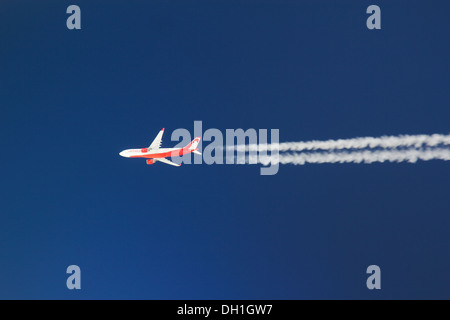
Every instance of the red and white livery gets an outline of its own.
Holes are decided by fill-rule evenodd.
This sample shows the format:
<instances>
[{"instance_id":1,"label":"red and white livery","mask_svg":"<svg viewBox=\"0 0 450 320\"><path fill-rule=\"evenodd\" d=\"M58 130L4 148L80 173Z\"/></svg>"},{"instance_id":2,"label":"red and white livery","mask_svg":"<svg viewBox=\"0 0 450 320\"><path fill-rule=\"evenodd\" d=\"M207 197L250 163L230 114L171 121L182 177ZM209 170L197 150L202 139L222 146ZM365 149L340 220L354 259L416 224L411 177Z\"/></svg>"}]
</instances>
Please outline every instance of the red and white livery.
<instances>
[{"instance_id":1,"label":"red and white livery","mask_svg":"<svg viewBox=\"0 0 450 320\"><path fill-rule=\"evenodd\" d=\"M148 165L153 164L158 161L164 163L175 166L179 166L182 164L177 164L165 158L169 157L180 156L186 154L193 153L201 155L197 147L199 142L201 138L197 137L191 142L183 148L160 148L163 134L164 132L164 127L158 134L154 140L149 147L145 148L137 149L128 149L123 151L119 153L120 156L128 158L147 158L146 162Z\"/></svg>"}]
</instances>

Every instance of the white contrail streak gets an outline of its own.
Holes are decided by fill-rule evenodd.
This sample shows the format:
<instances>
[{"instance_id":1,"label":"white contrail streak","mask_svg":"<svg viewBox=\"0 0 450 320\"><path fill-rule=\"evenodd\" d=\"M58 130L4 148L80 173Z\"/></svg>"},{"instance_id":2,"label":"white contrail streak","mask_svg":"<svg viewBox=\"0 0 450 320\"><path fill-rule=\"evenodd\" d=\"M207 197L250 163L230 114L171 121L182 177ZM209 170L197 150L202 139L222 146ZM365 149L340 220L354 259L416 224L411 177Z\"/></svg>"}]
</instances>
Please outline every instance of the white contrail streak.
<instances>
[{"instance_id":1,"label":"white contrail streak","mask_svg":"<svg viewBox=\"0 0 450 320\"><path fill-rule=\"evenodd\" d=\"M386 150L344 151L322 152L295 153L287 154L282 154L270 156L249 156L246 163L260 163L264 165L275 164L286 164L303 165L307 163L323 164L324 163L363 163L386 162L405 162L414 163L419 160L425 161L432 160L443 160L450 161L450 149L437 148L433 149L420 149Z\"/></svg>"},{"instance_id":2,"label":"white contrail streak","mask_svg":"<svg viewBox=\"0 0 450 320\"><path fill-rule=\"evenodd\" d=\"M228 146L226 150L235 150L239 152L277 150L280 152L291 151L298 151L333 150L356 149L370 149L381 148L385 149L402 148L430 148L441 146L446 146L450 145L450 135L434 134L432 135L407 135L393 136L371 137L364 137L345 139L332 140L296 142L291 142L272 144L256 144L232 146Z\"/></svg>"}]
</instances>

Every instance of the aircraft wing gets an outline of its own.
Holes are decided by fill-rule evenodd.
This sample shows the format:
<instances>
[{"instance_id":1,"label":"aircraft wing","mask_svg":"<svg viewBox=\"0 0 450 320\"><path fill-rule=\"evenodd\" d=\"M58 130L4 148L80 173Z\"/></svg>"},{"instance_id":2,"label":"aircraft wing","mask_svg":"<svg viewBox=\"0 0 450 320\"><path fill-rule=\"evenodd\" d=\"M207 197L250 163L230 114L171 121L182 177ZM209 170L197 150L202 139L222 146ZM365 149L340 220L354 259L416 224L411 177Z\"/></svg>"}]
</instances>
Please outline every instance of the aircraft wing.
<instances>
[{"instance_id":1,"label":"aircraft wing","mask_svg":"<svg viewBox=\"0 0 450 320\"><path fill-rule=\"evenodd\" d=\"M166 159L167 158L159 158L156 160L173 166L181 166L181 164L177 164L171 161Z\"/></svg>"},{"instance_id":2,"label":"aircraft wing","mask_svg":"<svg viewBox=\"0 0 450 320\"><path fill-rule=\"evenodd\" d=\"M154 149L159 149L161 145L163 133L164 133L164 127L158 134L151 144L148 148L149 150Z\"/></svg>"}]
</instances>

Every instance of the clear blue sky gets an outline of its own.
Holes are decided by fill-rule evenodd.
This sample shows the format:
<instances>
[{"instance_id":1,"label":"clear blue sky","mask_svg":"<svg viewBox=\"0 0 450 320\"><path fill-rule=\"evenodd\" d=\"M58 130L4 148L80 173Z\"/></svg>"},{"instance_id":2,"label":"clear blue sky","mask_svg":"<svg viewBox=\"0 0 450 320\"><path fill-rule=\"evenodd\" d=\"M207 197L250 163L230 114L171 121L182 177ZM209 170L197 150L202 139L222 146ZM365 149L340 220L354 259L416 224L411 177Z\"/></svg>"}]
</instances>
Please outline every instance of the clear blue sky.
<instances>
[{"instance_id":1,"label":"clear blue sky","mask_svg":"<svg viewBox=\"0 0 450 320\"><path fill-rule=\"evenodd\" d=\"M162 127L166 128L165 146L172 146L169 133L178 128L193 129L193 120L202 120L205 128L278 128L281 142L392 134L449 133L450 72L449 1L196 1L149 0L143 1L5 1L0 2L0 195L0 298L75 299L173 299L450 298L450 163L436 161L402 164L282 166L276 176L259 176L259 166L188 165L177 168L158 163L148 167L143 160L122 158L117 154L123 149L148 145ZM373 263L382 267L382 290L377 292L366 289L366 268ZM72 264L81 266L82 291L69 291L66 287L66 267ZM378 3L382 13L382 30L370 31L366 28L366 7ZM81 6L82 30L66 29L66 8L73 3Z\"/></svg>"}]
</instances>

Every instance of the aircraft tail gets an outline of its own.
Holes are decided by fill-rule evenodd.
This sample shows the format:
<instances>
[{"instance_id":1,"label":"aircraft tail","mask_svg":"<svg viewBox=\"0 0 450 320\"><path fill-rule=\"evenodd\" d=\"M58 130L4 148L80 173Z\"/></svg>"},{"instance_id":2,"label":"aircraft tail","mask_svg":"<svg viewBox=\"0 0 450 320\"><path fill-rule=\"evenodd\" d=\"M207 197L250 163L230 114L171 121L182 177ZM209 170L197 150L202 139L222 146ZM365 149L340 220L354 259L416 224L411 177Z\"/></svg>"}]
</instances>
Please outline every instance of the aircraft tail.
<instances>
[{"instance_id":1,"label":"aircraft tail","mask_svg":"<svg viewBox=\"0 0 450 320\"><path fill-rule=\"evenodd\" d=\"M196 154L201 155L201 153L199 152L197 147L200 141L201 137L196 137L186 148Z\"/></svg>"}]
</instances>

